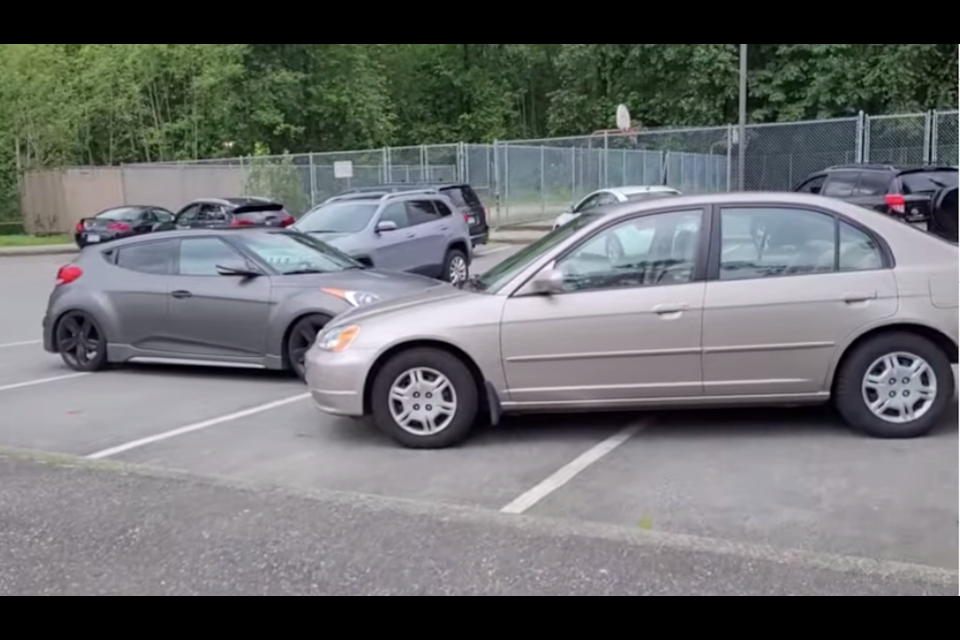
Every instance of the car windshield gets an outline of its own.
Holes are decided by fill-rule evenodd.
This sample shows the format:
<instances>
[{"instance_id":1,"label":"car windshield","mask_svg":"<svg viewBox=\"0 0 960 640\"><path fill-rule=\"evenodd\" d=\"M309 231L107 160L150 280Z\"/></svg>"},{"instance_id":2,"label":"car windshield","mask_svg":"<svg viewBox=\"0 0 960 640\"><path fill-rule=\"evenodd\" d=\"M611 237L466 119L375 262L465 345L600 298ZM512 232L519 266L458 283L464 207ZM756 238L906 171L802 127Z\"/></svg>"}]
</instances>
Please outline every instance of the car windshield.
<instances>
[{"instance_id":1,"label":"car windshield","mask_svg":"<svg viewBox=\"0 0 960 640\"><path fill-rule=\"evenodd\" d=\"M941 190L939 189L957 187L960 180L960 172L956 171L927 171L903 174L902 179L904 195L931 193Z\"/></svg>"},{"instance_id":2,"label":"car windshield","mask_svg":"<svg viewBox=\"0 0 960 640\"><path fill-rule=\"evenodd\" d=\"M341 202L322 205L309 212L295 225L295 229L304 233L316 234L329 233L334 234L357 233L368 227L377 211L380 204L372 203Z\"/></svg>"},{"instance_id":3,"label":"car windshield","mask_svg":"<svg viewBox=\"0 0 960 640\"><path fill-rule=\"evenodd\" d=\"M263 261L283 275L307 273L333 273L364 268L361 264L334 248L311 237L299 233L284 232L276 233L238 234L237 240Z\"/></svg>"},{"instance_id":4,"label":"car windshield","mask_svg":"<svg viewBox=\"0 0 960 640\"><path fill-rule=\"evenodd\" d=\"M95 217L100 220L129 222L136 221L140 216L142 210L138 208L123 207L102 212Z\"/></svg>"},{"instance_id":5,"label":"car windshield","mask_svg":"<svg viewBox=\"0 0 960 640\"><path fill-rule=\"evenodd\" d=\"M565 226L561 227L520 251L485 273L473 281L474 288L489 293L497 293L520 273L545 254L564 242L585 227L602 217L598 214L584 214Z\"/></svg>"}]
</instances>

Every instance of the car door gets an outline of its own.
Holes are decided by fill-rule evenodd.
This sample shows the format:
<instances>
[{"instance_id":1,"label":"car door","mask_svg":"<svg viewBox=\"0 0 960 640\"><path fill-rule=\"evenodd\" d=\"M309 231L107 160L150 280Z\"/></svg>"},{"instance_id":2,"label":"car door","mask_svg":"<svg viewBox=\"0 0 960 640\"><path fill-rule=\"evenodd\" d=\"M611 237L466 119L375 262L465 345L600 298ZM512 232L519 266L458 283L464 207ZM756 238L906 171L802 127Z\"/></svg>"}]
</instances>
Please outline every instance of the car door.
<instances>
[{"instance_id":1,"label":"car door","mask_svg":"<svg viewBox=\"0 0 960 640\"><path fill-rule=\"evenodd\" d=\"M777 205L765 206L725 206L716 212L713 261L704 310L704 383L707 396L799 396L825 392L824 384L839 349L863 327L894 315L899 307L897 282L878 240L865 230L827 211Z\"/></svg>"},{"instance_id":2,"label":"car door","mask_svg":"<svg viewBox=\"0 0 960 640\"><path fill-rule=\"evenodd\" d=\"M564 294L548 296L522 295L507 301L502 326L502 349L511 402L526 406L555 407L623 406L640 405L664 398L694 398L702 395L701 333L705 282L706 217L702 208L649 214L612 224L588 238L554 264L564 276ZM652 242L638 255L628 253L614 261L605 252L612 235L625 234L653 237Z\"/></svg>"},{"instance_id":3,"label":"car door","mask_svg":"<svg viewBox=\"0 0 960 640\"><path fill-rule=\"evenodd\" d=\"M396 231L378 232L376 236L375 245L371 253L374 264L377 268L386 270L404 272L414 269L418 265L419 259L416 248L416 235L411 226L406 206L403 202L395 202L384 207L376 223L389 222L396 225Z\"/></svg>"},{"instance_id":4,"label":"car door","mask_svg":"<svg viewBox=\"0 0 960 640\"><path fill-rule=\"evenodd\" d=\"M166 351L169 347L168 318L171 280L176 269L176 261L179 245L176 240L146 241L121 247L111 255L115 269L104 292L114 313L120 334L112 339L116 344L129 346L140 351Z\"/></svg>"},{"instance_id":5,"label":"car door","mask_svg":"<svg viewBox=\"0 0 960 640\"><path fill-rule=\"evenodd\" d=\"M153 211L148 209L142 211L134 227L135 234L141 235L153 232L159 222Z\"/></svg>"},{"instance_id":6,"label":"car door","mask_svg":"<svg viewBox=\"0 0 960 640\"><path fill-rule=\"evenodd\" d=\"M218 275L217 266L227 263L247 260L240 252L221 238L214 236L199 236L194 238L184 238L180 241L177 275L170 278L170 331L175 341L176 350L186 356L200 359L204 357L227 358L256 358L264 356L270 312L271 282L270 277L248 278Z\"/></svg>"},{"instance_id":7,"label":"car door","mask_svg":"<svg viewBox=\"0 0 960 640\"><path fill-rule=\"evenodd\" d=\"M409 270L431 276L437 276L442 273L446 257L447 245L447 230L450 226L449 221L444 221L432 200L423 199L407 201L406 206L410 224L410 230L413 236L409 249L414 257L415 268Z\"/></svg>"},{"instance_id":8,"label":"car door","mask_svg":"<svg viewBox=\"0 0 960 640\"><path fill-rule=\"evenodd\" d=\"M199 217L202 205L198 202L193 204L189 205L180 211L175 218L175 225L177 229L185 230L193 228L197 222Z\"/></svg>"}]
</instances>

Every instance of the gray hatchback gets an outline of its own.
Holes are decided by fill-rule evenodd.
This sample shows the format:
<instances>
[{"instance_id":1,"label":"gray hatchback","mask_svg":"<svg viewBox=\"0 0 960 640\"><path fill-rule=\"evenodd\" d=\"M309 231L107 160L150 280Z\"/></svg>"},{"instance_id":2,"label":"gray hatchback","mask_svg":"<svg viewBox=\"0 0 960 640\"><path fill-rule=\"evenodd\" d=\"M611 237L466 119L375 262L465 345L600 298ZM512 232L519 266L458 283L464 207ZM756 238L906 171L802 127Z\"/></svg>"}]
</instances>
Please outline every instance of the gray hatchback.
<instances>
[{"instance_id":1,"label":"gray hatchback","mask_svg":"<svg viewBox=\"0 0 960 640\"><path fill-rule=\"evenodd\" d=\"M294 229L317 238L339 249L360 262L379 269L415 273L461 285L468 280L472 254L472 244L469 223L463 216L454 213L455 208L449 199L434 189L386 194L351 194L332 199L310 211L294 225Z\"/></svg>"}]
</instances>

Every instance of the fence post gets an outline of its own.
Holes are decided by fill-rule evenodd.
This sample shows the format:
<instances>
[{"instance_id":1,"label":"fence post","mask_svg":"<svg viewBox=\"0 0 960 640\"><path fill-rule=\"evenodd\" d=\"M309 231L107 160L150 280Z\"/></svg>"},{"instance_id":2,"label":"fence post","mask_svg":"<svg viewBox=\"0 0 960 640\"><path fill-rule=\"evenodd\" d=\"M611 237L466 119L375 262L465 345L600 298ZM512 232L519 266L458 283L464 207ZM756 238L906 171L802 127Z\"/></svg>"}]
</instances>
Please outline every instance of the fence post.
<instances>
[{"instance_id":1,"label":"fence post","mask_svg":"<svg viewBox=\"0 0 960 640\"><path fill-rule=\"evenodd\" d=\"M546 167L546 147L541 144L540 151L540 186L541 208L541 214L545 216L546 210L546 197L545 199L546 181L545 173Z\"/></svg>"},{"instance_id":2,"label":"fence post","mask_svg":"<svg viewBox=\"0 0 960 640\"><path fill-rule=\"evenodd\" d=\"M930 137L931 143L930 163L934 164L939 162L939 153L940 121L939 112L935 109L932 113L932 129Z\"/></svg>"},{"instance_id":3,"label":"fence post","mask_svg":"<svg viewBox=\"0 0 960 640\"><path fill-rule=\"evenodd\" d=\"M426 145L420 145L420 152L421 178L419 182L429 182L429 178L427 177L429 169L429 159L428 150Z\"/></svg>"},{"instance_id":4,"label":"fence post","mask_svg":"<svg viewBox=\"0 0 960 640\"><path fill-rule=\"evenodd\" d=\"M500 140L495 140L493 144L493 176L490 184L494 197L494 203L496 212L494 228L499 228L502 219L501 202L501 185L502 181L500 159Z\"/></svg>"},{"instance_id":5,"label":"fence post","mask_svg":"<svg viewBox=\"0 0 960 640\"><path fill-rule=\"evenodd\" d=\"M872 152L871 148L872 144L872 121L871 117L865 115L864 123L863 138L861 153L862 158L861 163L870 163Z\"/></svg>"},{"instance_id":6,"label":"fence post","mask_svg":"<svg viewBox=\"0 0 960 640\"><path fill-rule=\"evenodd\" d=\"M610 142L609 133L604 133L604 150L603 157L601 161L602 168L601 173L602 184L599 186L602 188L609 188L609 177L608 173L609 167L609 158Z\"/></svg>"},{"instance_id":7,"label":"fence post","mask_svg":"<svg viewBox=\"0 0 960 640\"><path fill-rule=\"evenodd\" d=\"M726 192L733 192L733 162L734 158L733 156L734 140L735 136L734 132L735 130L733 125L728 125L727 160Z\"/></svg>"},{"instance_id":8,"label":"fence post","mask_svg":"<svg viewBox=\"0 0 960 640\"><path fill-rule=\"evenodd\" d=\"M311 195L311 208L315 207L317 203L317 179L314 155L312 152L308 154L309 158L310 183Z\"/></svg>"},{"instance_id":9,"label":"fence post","mask_svg":"<svg viewBox=\"0 0 960 640\"><path fill-rule=\"evenodd\" d=\"M868 129L867 124L867 117L865 111L860 111L858 117L855 150L856 157L855 162L857 164L862 164L866 162L866 133Z\"/></svg>"},{"instance_id":10,"label":"fence post","mask_svg":"<svg viewBox=\"0 0 960 640\"><path fill-rule=\"evenodd\" d=\"M924 164L931 164L936 161L937 154L934 150L937 146L934 142L934 124L937 120L936 111L931 111L926 114L924 145Z\"/></svg>"}]
</instances>

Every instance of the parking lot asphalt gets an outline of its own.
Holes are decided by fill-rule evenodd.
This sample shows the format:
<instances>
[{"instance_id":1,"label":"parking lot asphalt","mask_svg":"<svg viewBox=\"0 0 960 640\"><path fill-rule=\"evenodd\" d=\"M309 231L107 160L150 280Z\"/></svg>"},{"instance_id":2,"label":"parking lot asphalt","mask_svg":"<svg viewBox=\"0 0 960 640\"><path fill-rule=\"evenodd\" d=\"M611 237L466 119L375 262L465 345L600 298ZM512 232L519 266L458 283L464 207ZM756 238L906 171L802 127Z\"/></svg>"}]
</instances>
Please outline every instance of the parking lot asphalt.
<instances>
[{"instance_id":1,"label":"parking lot asphalt","mask_svg":"<svg viewBox=\"0 0 960 640\"><path fill-rule=\"evenodd\" d=\"M179 470L262 485L352 492L564 520L601 523L633 530L649 530L953 569L958 566L958 424L955 412L934 437L916 441L883 443L847 433L828 410L782 410L693 413L572 415L510 420L500 427L485 430L460 450L420 452L401 450L364 425L317 414L310 405L301 383L274 373L192 368L127 367L89 376L73 374L39 345L40 320L62 256L35 257L0 260L0 445ZM492 266L520 247L493 247L478 261L478 271Z\"/></svg>"}]
</instances>

